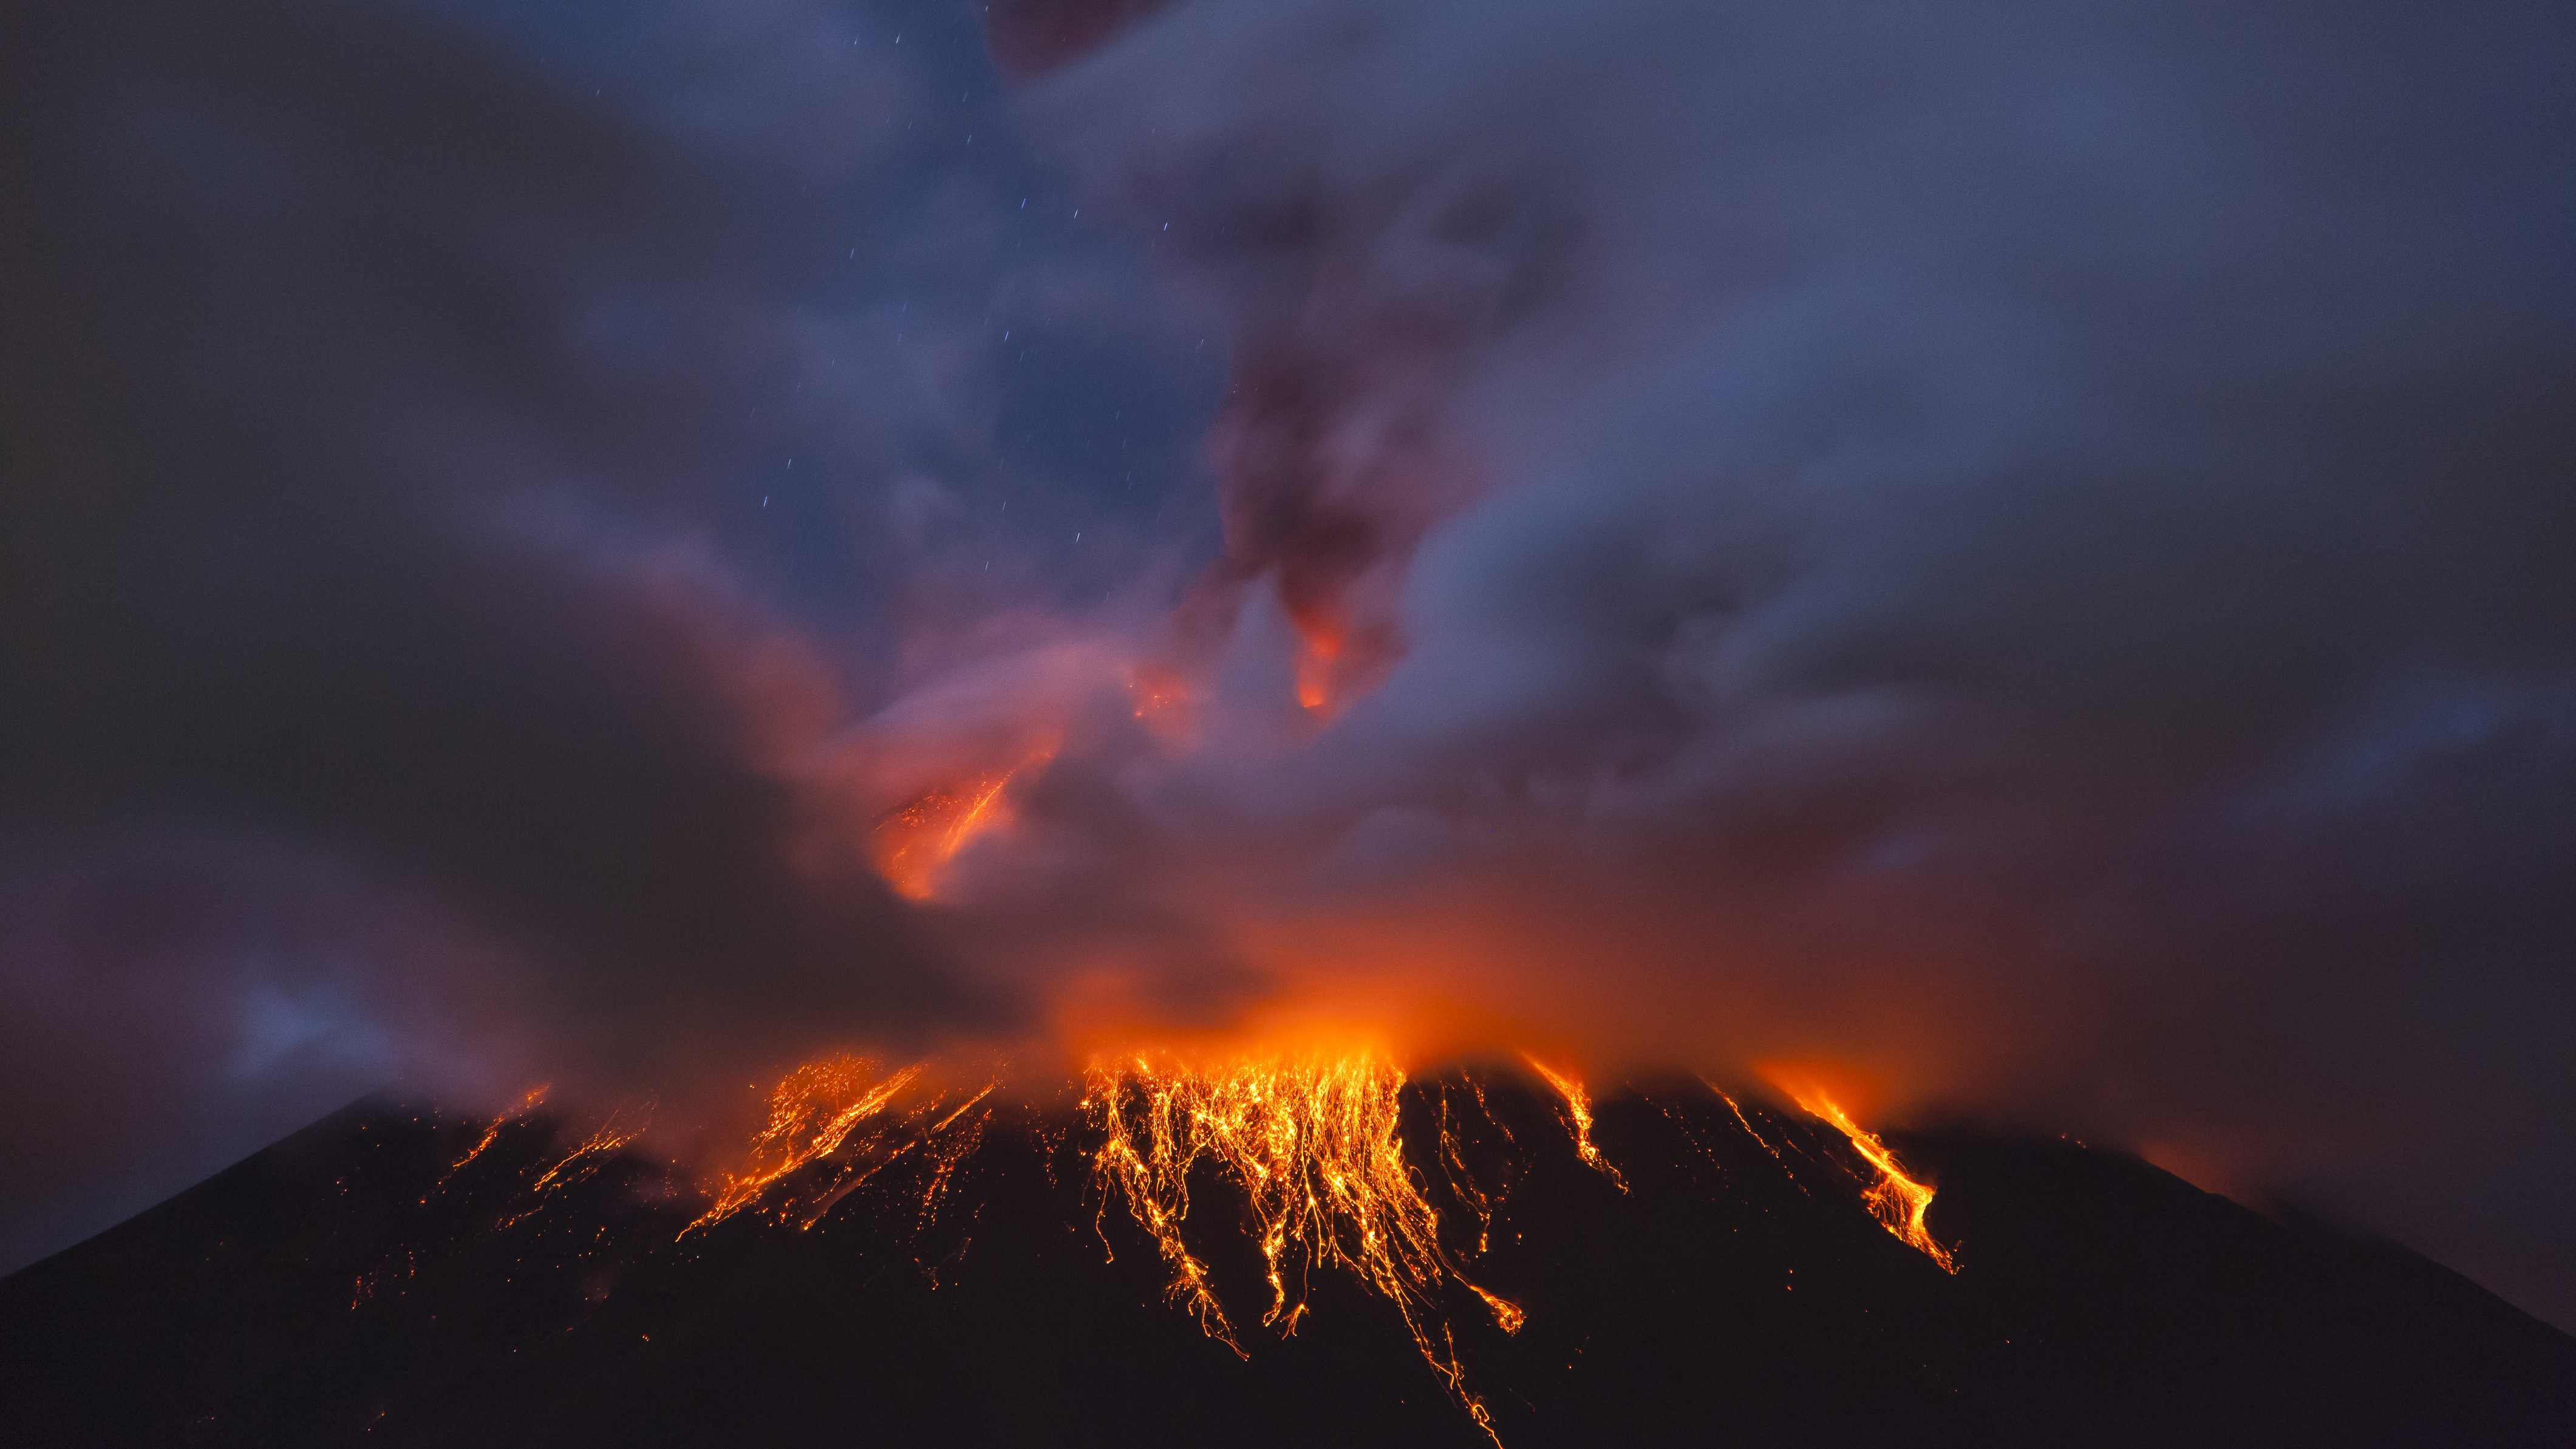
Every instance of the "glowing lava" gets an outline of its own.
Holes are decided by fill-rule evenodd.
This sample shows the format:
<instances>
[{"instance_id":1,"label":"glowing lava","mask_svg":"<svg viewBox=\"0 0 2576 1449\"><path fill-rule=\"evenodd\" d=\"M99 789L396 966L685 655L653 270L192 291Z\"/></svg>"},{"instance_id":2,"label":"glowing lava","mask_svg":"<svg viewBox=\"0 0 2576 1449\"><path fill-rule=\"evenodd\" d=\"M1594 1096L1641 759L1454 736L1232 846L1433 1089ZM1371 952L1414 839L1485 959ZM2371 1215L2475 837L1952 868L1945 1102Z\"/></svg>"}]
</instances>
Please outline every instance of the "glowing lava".
<instances>
[{"instance_id":1,"label":"glowing lava","mask_svg":"<svg viewBox=\"0 0 2576 1449\"><path fill-rule=\"evenodd\" d=\"M1486 1402L1467 1387L1453 1315L1487 1315L1507 1335L1525 1326L1522 1308L1467 1279L1459 1264L1485 1251L1499 1201L1470 1172L1464 1143L1489 1128L1511 1139L1474 1075L1422 1089L1423 1124L1437 1136L1425 1170L1444 1174L1474 1241L1451 1247L1399 1129L1408 1074L1383 1050L1250 1049L1197 1053L1130 1051L1094 1058L1079 1107L1099 1143L1091 1155L1096 1228L1108 1245L1107 1215L1116 1204L1153 1240L1168 1275L1167 1297L1240 1356L1246 1349L1209 1265L1190 1240L1193 1172L1202 1195L1216 1182L1229 1189L1215 1216L1222 1229L1243 1225L1259 1251L1269 1291L1260 1324L1293 1335L1306 1313L1316 1269L1344 1271L1395 1306L1421 1355L1487 1436L1497 1434ZM893 1069L845 1054L798 1067L773 1088L736 1171L722 1174L684 1237L747 1211L810 1229L854 1190L898 1159L927 1165L916 1180L920 1221L925 1227L991 1122L1000 1069L976 1077L937 1073L928 1061ZM1875 1173L1863 1200L1880 1225L1952 1273L1957 1264L1924 1224L1933 1189L1907 1175L1889 1148L1803 1073L1764 1070L1800 1107L1842 1133ZM1593 1105L1582 1081L1523 1053L1522 1060L1555 1094L1576 1158L1626 1192L1629 1186L1593 1140ZM537 1195L588 1174L633 1140L641 1126L614 1119L536 1180ZM474 1162L504 1126L543 1101L539 1088L449 1170ZM1719 1094L1750 1136L1780 1157L1732 1099Z\"/></svg>"},{"instance_id":2,"label":"glowing lava","mask_svg":"<svg viewBox=\"0 0 2576 1449\"><path fill-rule=\"evenodd\" d=\"M507 1126L532 1114L543 1102L551 1089L550 1083L531 1088L509 1111L493 1119L474 1146L449 1165L439 1180L441 1186L484 1154Z\"/></svg>"},{"instance_id":3,"label":"glowing lava","mask_svg":"<svg viewBox=\"0 0 2576 1449\"><path fill-rule=\"evenodd\" d=\"M1040 770L1052 757L1052 750L1038 753L1011 769L978 777L952 788L926 791L885 814L873 831L872 851L878 871L899 893L912 900L929 900L936 892L942 871L973 839L1009 819L1007 791L1017 777Z\"/></svg>"},{"instance_id":4,"label":"glowing lava","mask_svg":"<svg viewBox=\"0 0 2576 1449\"><path fill-rule=\"evenodd\" d=\"M752 1139L744 1169L725 1175L710 1207L685 1232L711 1226L768 1198L777 1220L796 1219L808 1229L843 1198L892 1161L919 1150L934 1161L920 1207L925 1220L935 1211L958 1165L980 1141L985 1117L968 1115L995 1090L990 1080L973 1092L922 1086L926 1063L885 1073L870 1059L842 1056L801 1066L771 1090L767 1122Z\"/></svg>"},{"instance_id":5,"label":"glowing lava","mask_svg":"<svg viewBox=\"0 0 2576 1449\"><path fill-rule=\"evenodd\" d=\"M1926 1254L1946 1272L1958 1272L1952 1253L1933 1238L1925 1222L1935 1189L1910 1177L1878 1136L1863 1129L1846 1111L1812 1083L1774 1077L1775 1082L1790 1094L1800 1108L1838 1129L1878 1175L1864 1193L1864 1201L1875 1218L1895 1236Z\"/></svg>"},{"instance_id":6,"label":"glowing lava","mask_svg":"<svg viewBox=\"0 0 2576 1449\"><path fill-rule=\"evenodd\" d=\"M1591 1139L1592 1117L1588 1095L1580 1081L1551 1069L1525 1052L1522 1059L1562 1097L1565 1104L1568 1129L1573 1138L1578 1157L1606 1177L1624 1193L1628 1190L1625 1180L1617 1170L1600 1152Z\"/></svg>"},{"instance_id":7,"label":"glowing lava","mask_svg":"<svg viewBox=\"0 0 2576 1449\"><path fill-rule=\"evenodd\" d=\"M1203 1264L1184 1239L1192 1167L1209 1161L1246 1193L1272 1295L1262 1323L1292 1334L1306 1310L1304 1281L1317 1264L1345 1269L1396 1305L1422 1354L1481 1428L1493 1433L1486 1404L1466 1389L1452 1334L1438 1308L1443 1285L1452 1280L1473 1292L1508 1333L1521 1326L1521 1310L1464 1279L1439 1243L1439 1221L1406 1160L1397 1120L1405 1073L1379 1052L1244 1054L1199 1061L1131 1055L1099 1059L1090 1071L1083 1109L1105 1136L1094 1162L1104 1212L1114 1197L1154 1239L1172 1275L1169 1297L1192 1311L1207 1333L1244 1352Z\"/></svg>"}]
</instances>

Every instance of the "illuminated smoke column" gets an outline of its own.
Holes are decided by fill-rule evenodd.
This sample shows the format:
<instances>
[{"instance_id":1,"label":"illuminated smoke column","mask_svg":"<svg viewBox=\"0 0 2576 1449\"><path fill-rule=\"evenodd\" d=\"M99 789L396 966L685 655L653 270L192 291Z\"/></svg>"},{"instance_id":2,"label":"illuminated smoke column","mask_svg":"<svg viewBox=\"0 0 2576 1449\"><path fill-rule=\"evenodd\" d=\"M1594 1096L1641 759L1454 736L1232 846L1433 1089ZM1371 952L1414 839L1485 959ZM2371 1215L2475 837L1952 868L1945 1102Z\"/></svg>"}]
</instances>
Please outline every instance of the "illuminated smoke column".
<instances>
[{"instance_id":1,"label":"illuminated smoke column","mask_svg":"<svg viewBox=\"0 0 2576 1449\"><path fill-rule=\"evenodd\" d=\"M2210 1186L2290 1195L2389 1228L2548 1305L2575 1278L2533 1184L2565 1181L2567 1059L2537 1022L2569 1019L2566 796L2576 772L2575 614L2571 298L2553 259L2568 215L2563 94L2538 83L2569 27L2516 8L2334 22L2273 9L1813 8L1200 4L1166 7L1032 84L1027 113L1183 286L1223 310L1232 375L1209 438L1227 538L1135 675L1146 733L1077 743L1022 813L1023 856L960 860L956 879L997 959L1036 963L1069 1031L1139 1017L1261 1024L1306 1009L1374 1017L1431 1045L1500 1040L1602 1064L1820 1057L1873 1075L1900 1114L1948 1109L2134 1144Z\"/></svg>"}]
</instances>

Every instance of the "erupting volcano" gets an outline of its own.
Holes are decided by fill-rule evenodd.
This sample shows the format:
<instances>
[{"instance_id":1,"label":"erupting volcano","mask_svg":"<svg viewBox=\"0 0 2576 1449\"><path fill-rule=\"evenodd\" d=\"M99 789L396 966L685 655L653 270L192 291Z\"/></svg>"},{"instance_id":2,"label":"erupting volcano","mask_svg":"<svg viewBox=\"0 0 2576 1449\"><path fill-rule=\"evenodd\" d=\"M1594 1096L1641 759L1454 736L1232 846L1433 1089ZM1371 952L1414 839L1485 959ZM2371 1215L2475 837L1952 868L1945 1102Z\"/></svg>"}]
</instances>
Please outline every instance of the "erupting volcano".
<instances>
[{"instance_id":1,"label":"erupting volcano","mask_svg":"<svg viewBox=\"0 0 2576 1449\"><path fill-rule=\"evenodd\" d=\"M2576 1444L2576 1053L2576 423L2574 18L2551 6L1647 0L28 0L0 15L0 1308L0 1442L94 1444L1794 1445Z\"/></svg>"},{"instance_id":2,"label":"erupting volcano","mask_svg":"<svg viewBox=\"0 0 2576 1449\"><path fill-rule=\"evenodd\" d=\"M2576 1346L2410 1253L2263 1219L2115 1153L1941 1131L1902 1139L1941 1175L1937 1191L1889 1166L1888 1146L1850 1121L1679 1077L1594 1097L1570 1078L1498 1059L1409 1074L1378 1051L1160 1052L1105 1059L1056 1097L842 1058L803 1067L780 1084L742 1172L701 1183L538 1115L455 1121L380 1099L356 1106L115 1231L0 1285L13 1439L24 1442L708 1443L739 1439L987 1444L1576 1445L1645 1442L2028 1444L2554 1443L2576 1404Z\"/></svg>"}]
</instances>

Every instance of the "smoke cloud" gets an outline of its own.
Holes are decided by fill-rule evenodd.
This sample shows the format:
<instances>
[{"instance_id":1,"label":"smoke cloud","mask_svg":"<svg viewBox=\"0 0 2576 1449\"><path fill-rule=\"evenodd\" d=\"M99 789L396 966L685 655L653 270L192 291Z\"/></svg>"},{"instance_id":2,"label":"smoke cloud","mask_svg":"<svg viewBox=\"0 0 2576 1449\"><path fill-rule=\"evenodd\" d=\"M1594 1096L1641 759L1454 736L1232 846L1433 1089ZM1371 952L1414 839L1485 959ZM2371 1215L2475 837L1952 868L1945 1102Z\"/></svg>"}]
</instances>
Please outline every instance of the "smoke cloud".
<instances>
[{"instance_id":1,"label":"smoke cloud","mask_svg":"<svg viewBox=\"0 0 2576 1449\"><path fill-rule=\"evenodd\" d=\"M1911 1104L2135 1143L2210 1185L2289 1197L2397 1232L2566 1319L2571 1268L2544 1206L2566 1185L2567 898L2576 572L2568 226L2566 24L2525 6L2443 14L2220 7L1596 6L1198 4L1169 8L1039 84L1028 105L1094 187L1183 251L1179 273L1225 305L1237 366L1212 434L1228 547L1197 592L1235 623L1205 705L1222 740L1148 788L1195 839L1221 917L1263 921L1276 960L1440 994L1613 1059L1835 1058L1872 1065ZM1331 677L1328 726L1281 726L1281 654Z\"/></svg>"},{"instance_id":2,"label":"smoke cloud","mask_svg":"<svg viewBox=\"0 0 2576 1449\"><path fill-rule=\"evenodd\" d=\"M6 1015L11 1241L23 1256L216 1165L184 1140L246 1146L386 1075L472 1098L542 1079L685 1104L830 1045L1088 1044L1130 1033L1366 1021L1429 1051L1515 1042L1618 1069L1825 1058L1878 1078L1891 1116L1955 1115L2135 1146L2202 1183L2387 1230L2562 1323L2576 1321L2576 1269L2547 1210L2568 1191L2576 774L2576 292L2567 279L2575 27L2543 7L1829 6L1284 3L626 7L309 6L272 0L212 20L182 6L37 14L9 64L7 375Z\"/></svg>"},{"instance_id":3,"label":"smoke cloud","mask_svg":"<svg viewBox=\"0 0 2576 1449\"><path fill-rule=\"evenodd\" d=\"M1071 600L1097 612L1172 570L1130 522L1165 507L1177 538L1208 523L1187 410L1215 373L1190 361L1141 261L1068 228L1075 207L1007 136L1002 96L967 18L937 5L853 13L823 5L343 7L283 0L210 12L180 4L30 7L7 23L5 198L6 633L0 635L0 1086L7 1262L61 1245L392 1078L474 1105L546 1079L592 1103L661 1096L675 1123L709 1090L860 1036L903 1049L1019 1029L1029 1006L963 972L870 862L867 827L906 781L853 761L850 729L925 675L1081 632ZM1081 560L1049 564L1032 540L1033 535L1090 531Z\"/></svg>"}]
</instances>

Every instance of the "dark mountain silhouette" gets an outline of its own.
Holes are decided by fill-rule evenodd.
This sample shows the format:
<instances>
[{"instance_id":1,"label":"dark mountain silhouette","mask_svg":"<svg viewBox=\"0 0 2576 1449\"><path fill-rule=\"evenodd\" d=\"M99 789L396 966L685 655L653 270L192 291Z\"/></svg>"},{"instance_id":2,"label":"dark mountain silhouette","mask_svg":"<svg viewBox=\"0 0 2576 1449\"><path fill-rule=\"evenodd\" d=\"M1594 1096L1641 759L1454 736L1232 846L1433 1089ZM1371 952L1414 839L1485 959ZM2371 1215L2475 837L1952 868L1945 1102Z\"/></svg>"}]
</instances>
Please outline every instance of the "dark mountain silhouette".
<instances>
[{"instance_id":1,"label":"dark mountain silhouette","mask_svg":"<svg viewBox=\"0 0 2576 1449\"><path fill-rule=\"evenodd\" d=\"M538 1193L529 1184L564 1152L537 1120L506 1125L475 1161L451 1168L486 1128L380 1098L357 1103L119 1227L0 1281L0 1439L26 1444L1461 1446L1488 1442L1413 1343L1396 1308L1338 1270L1312 1270L1308 1313L1293 1338L1260 1328L1261 1259L1237 1224L1242 1197L1213 1174L1194 1186L1190 1236L1236 1313L1245 1359L1164 1302L1165 1271L1149 1237L1090 1186L1086 1132L1071 1110L1000 1109L938 1192L925 1154L890 1162L806 1231L744 1215L681 1237L705 1200L653 1163L592 1157L590 1176ZM2409 1250L2263 1217L2115 1152L1957 1132L1900 1136L1895 1145L1939 1187L1929 1224L1959 1255L1955 1277L1883 1230L1860 1203L1865 1169L1830 1129L1744 1101L1744 1118L1698 1083L1622 1093L1598 1104L1595 1137L1627 1188L1579 1162L1545 1092L1507 1070L1476 1069L1492 1111L1459 1137L1461 1158L1494 1200L1481 1254L1477 1216L1426 1150L1459 1072L1408 1086L1404 1135L1450 1246L1474 1280L1527 1310L1514 1336L1471 1301L1447 1315L1466 1377L1506 1445L2550 1445L2576 1444L2576 1342Z\"/></svg>"}]
</instances>

